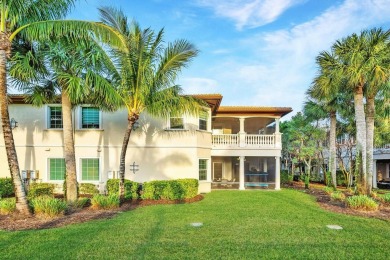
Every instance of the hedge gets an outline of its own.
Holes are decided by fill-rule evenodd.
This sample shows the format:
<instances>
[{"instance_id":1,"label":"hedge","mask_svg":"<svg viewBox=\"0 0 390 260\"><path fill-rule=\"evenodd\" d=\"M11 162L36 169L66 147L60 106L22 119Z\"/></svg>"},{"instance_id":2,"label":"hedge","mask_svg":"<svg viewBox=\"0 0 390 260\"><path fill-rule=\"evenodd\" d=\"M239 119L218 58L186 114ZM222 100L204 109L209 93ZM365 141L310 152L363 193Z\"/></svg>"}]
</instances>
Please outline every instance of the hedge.
<instances>
[{"instance_id":1,"label":"hedge","mask_svg":"<svg viewBox=\"0 0 390 260\"><path fill-rule=\"evenodd\" d=\"M15 196L14 195L14 186L11 178L0 178L0 198L9 197Z\"/></svg>"},{"instance_id":2,"label":"hedge","mask_svg":"<svg viewBox=\"0 0 390 260\"><path fill-rule=\"evenodd\" d=\"M80 194L87 194L92 195L99 194L99 190L97 189L95 184L91 183L79 183L79 190Z\"/></svg>"},{"instance_id":3,"label":"hedge","mask_svg":"<svg viewBox=\"0 0 390 260\"><path fill-rule=\"evenodd\" d=\"M54 184L46 183L31 183L29 187L28 193L27 196L28 200L31 200L38 197L43 196L47 196L54 197L54 190L55 186Z\"/></svg>"},{"instance_id":4,"label":"hedge","mask_svg":"<svg viewBox=\"0 0 390 260\"><path fill-rule=\"evenodd\" d=\"M125 189L125 196L124 194L125 199L138 199L138 193L137 195L139 184L136 182L134 182L130 180L125 179L124 185ZM120 179L109 179L106 184L107 190L108 195L116 194L116 196L119 192L119 187Z\"/></svg>"},{"instance_id":5,"label":"hedge","mask_svg":"<svg viewBox=\"0 0 390 260\"><path fill-rule=\"evenodd\" d=\"M198 188L199 184L197 179L180 179L176 180L152 181L143 183L143 191L142 198L145 199L159 200L160 199L166 199L170 200L191 198L195 197L198 193Z\"/></svg>"}]
</instances>

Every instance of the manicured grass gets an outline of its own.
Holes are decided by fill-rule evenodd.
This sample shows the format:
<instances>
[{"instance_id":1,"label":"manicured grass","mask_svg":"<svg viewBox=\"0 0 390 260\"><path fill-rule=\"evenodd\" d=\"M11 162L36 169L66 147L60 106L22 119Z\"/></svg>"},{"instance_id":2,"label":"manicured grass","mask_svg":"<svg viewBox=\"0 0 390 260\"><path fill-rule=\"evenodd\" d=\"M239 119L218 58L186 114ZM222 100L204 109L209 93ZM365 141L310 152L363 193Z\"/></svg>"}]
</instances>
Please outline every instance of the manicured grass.
<instances>
[{"instance_id":1,"label":"manicured grass","mask_svg":"<svg viewBox=\"0 0 390 260\"><path fill-rule=\"evenodd\" d=\"M277 191L215 191L206 195L204 200L193 204L161 205L146 207L123 213L112 219L101 220L49 230L10 232L0 231L0 259L7 259L262 259L386 259L390 252L390 223L386 221L342 215L328 212L318 207L312 197L301 192L292 190ZM326 227L329 223L342 226L344 230L331 230ZM190 227L191 222L204 222L202 227Z\"/></svg>"}]
</instances>

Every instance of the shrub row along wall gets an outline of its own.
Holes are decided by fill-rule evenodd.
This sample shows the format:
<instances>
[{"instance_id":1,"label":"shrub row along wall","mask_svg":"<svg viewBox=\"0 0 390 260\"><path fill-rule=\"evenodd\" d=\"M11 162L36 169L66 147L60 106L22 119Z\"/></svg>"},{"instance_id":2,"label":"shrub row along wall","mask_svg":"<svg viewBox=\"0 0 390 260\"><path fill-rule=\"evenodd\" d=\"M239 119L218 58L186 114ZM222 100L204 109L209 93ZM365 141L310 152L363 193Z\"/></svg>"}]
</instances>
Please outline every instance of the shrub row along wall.
<instances>
[{"instance_id":1,"label":"shrub row along wall","mask_svg":"<svg viewBox=\"0 0 390 260\"><path fill-rule=\"evenodd\" d=\"M197 179L179 179L177 180L157 181L145 182L143 185L141 198L144 199L154 199L152 200L167 199L171 200L178 199L182 199L191 198L195 197L198 193L198 188L199 184Z\"/></svg>"},{"instance_id":2,"label":"shrub row along wall","mask_svg":"<svg viewBox=\"0 0 390 260\"><path fill-rule=\"evenodd\" d=\"M0 198L10 197L14 196L14 188L13 183L11 178L0 178Z\"/></svg>"}]
</instances>

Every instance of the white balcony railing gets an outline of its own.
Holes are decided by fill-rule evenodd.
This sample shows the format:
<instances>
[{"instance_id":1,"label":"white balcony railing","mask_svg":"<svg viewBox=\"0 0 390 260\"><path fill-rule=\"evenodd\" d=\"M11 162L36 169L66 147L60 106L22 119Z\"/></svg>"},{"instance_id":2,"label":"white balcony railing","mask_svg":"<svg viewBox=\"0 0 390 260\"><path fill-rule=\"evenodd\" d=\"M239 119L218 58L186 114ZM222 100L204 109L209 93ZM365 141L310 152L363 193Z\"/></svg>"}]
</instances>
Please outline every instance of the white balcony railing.
<instances>
[{"instance_id":1,"label":"white balcony railing","mask_svg":"<svg viewBox=\"0 0 390 260\"><path fill-rule=\"evenodd\" d=\"M275 145L275 135L251 135L247 134L245 138L245 143L247 146L266 147L274 147Z\"/></svg>"},{"instance_id":2,"label":"white balcony railing","mask_svg":"<svg viewBox=\"0 0 390 260\"><path fill-rule=\"evenodd\" d=\"M264 148L281 148L281 134L264 135L260 135L248 134L242 133L244 134L212 134L212 143L214 147L250 147L255 148L253 147Z\"/></svg>"},{"instance_id":3,"label":"white balcony railing","mask_svg":"<svg viewBox=\"0 0 390 260\"><path fill-rule=\"evenodd\" d=\"M212 141L213 145L222 146L238 146L239 144L239 136L236 134L214 134L216 135L212 135Z\"/></svg>"}]
</instances>

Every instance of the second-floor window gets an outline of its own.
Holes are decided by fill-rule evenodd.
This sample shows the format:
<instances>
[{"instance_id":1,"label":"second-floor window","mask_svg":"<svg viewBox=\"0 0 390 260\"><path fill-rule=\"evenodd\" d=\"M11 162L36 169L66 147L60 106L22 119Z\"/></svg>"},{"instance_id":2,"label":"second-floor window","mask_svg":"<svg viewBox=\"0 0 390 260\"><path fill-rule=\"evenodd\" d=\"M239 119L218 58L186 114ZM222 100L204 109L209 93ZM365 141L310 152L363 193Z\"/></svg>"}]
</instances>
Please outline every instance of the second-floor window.
<instances>
[{"instance_id":1,"label":"second-floor window","mask_svg":"<svg viewBox=\"0 0 390 260\"><path fill-rule=\"evenodd\" d=\"M58 129L62 129L63 128L62 113L62 107L58 106L53 106L55 107L49 107L49 117L48 128Z\"/></svg>"},{"instance_id":2,"label":"second-floor window","mask_svg":"<svg viewBox=\"0 0 390 260\"><path fill-rule=\"evenodd\" d=\"M100 113L98 108L94 107L82 107L81 118L81 128L84 129L99 129L100 127Z\"/></svg>"},{"instance_id":3,"label":"second-floor window","mask_svg":"<svg viewBox=\"0 0 390 260\"><path fill-rule=\"evenodd\" d=\"M170 129L184 129L184 118L182 117L170 117Z\"/></svg>"},{"instance_id":4,"label":"second-floor window","mask_svg":"<svg viewBox=\"0 0 390 260\"><path fill-rule=\"evenodd\" d=\"M208 115L207 111L201 111L199 115L199 130L203 130L207 131L207 123Z\"/></svg>"}]
</instances>

